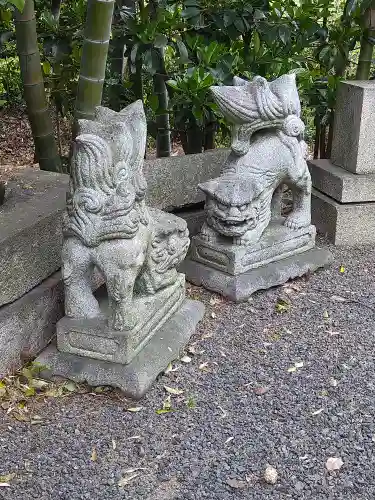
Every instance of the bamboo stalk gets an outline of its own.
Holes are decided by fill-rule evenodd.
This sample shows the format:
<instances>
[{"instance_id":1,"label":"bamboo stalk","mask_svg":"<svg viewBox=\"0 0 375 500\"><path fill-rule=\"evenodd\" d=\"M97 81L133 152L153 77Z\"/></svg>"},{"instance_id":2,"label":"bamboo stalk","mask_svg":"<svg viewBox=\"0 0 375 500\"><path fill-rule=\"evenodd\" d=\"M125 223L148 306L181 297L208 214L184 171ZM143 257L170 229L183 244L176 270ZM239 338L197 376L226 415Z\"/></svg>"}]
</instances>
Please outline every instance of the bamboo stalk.
<instances>
[{"instance_id":1,"label":"bamboo stalk","mask_svg":"<svg viewBox=\"0 0 375 500\"><path fill-rule=\"evenodd\" d=\"M375 0L373 0L371 5L369 9L367 9L364 15L364 20L365 28L362 35L360 52L359 57L356 74L356 80L368 80L370 75L372 60L374 44L370 39L375 39Z\"/></svg>"},{"instance_id":2,"label":"bamboo stalk","mask_svg":"<svg viewBox=\"0 0 375 500\"><path fill-rule=\"evenodd\" d=\"M17 44L17 48L20 64L21 76L23 83L24 97L26 102L28 115L34 141L36 157L42 170L61 171L61 161L58 152L54 134L52 122L48 107L43 79L37 37L34 4L34 0L26 0L23 12L15 11L15 24Z\"/></svg>"},{"instance_id":3,"label":"bamboo stalk","mask_svg":"<svg viewBox=\"0 0 375 500\"><path fill-rule=\"evenodd\" d=\"M113 11L114 9L114 0L88 0L88 4L80 71L77 93L75 114L77 119L94 119L96 105L97 106L101 104L102 95L111 29Z\"/></svg>"},{"instance_id":4,"label":"bamboo stalk","mask_svg":"<svg viewBox=\"0 0 375 500\"><path fill-rule=\"evenodd\" d=\"M157 157L169 157L171 153L171 144L170 127L168 110L168 93L165 81L166 79L164 61L164 53L163 49L154 49L157 50L159 62L159 71L154 75L153 80L154 92L158 99L158 114L156 115L157 135L156 143Z\"/></svg>"}]
</instances>

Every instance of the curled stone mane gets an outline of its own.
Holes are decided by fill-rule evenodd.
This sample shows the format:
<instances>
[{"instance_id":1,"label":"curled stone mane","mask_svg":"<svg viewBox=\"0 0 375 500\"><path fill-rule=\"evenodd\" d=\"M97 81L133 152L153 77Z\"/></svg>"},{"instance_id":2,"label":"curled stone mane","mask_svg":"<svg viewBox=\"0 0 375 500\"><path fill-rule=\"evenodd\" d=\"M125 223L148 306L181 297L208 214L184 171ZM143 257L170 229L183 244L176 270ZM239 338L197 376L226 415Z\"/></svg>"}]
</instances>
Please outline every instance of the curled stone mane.
<instances>
[{"instance_id":1,"label":"curled stone mane","mask_svg":"<svg viewBox=\"0 0 375 500\"><path fill-rule=\"evenodd\" d=\"M97 123L95 131L94 125L90 125L93 130L85 131L75 138L71 168L71 187L67 205L68 211L68 217L65 226L65 234L79 237L87 246L95 246L105 240L119 238L132 238L138 231L140 224L148 225L148 213L144 203L144 197L146 185L140 164L134 163L138 156L143 156L143 152L137 150L142 144L133 140L132 129L124 122L114 121L108 124Z\"/></svg>"}]
</instances>

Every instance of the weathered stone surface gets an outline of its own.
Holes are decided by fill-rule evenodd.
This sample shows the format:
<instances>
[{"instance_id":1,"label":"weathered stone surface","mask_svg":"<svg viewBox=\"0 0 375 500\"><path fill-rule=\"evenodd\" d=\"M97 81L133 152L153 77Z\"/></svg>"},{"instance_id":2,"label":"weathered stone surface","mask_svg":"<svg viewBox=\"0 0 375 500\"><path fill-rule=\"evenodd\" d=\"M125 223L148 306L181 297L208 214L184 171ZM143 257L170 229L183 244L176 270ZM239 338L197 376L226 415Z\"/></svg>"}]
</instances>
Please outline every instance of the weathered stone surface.
<instances>
[{"instance_id":1,"label":"weathered stone surface","mask_svg":"<svg viewBox=\"0 0 375 500\"><path fill-rule=\"evenodd\" d=\"M145 203L146 183L142 168L145 149L147 125L142 102L138 100L118 113L103 107L96 108L95 121L78 120L78 133L74 140L71 167L71 180L63 229L62 270L65 295L65 316L57 325L57 351L42 353L38 359L43 364L51 364L51 373L85 381L93 385L111 385L122 388L130 397L140 398L156 377L178 353L195 329L196 324L202 317L204 308L200 303L185 300L185 276L177 272L177 268L186 255L189 245L187 225L183 219L155 208L149 209ZM94 294L90 285L90 278L96 267L105 280L104 296Z\"/></svg>"},{"instance_id":2,"label":"weathered stone surface","mask_svg":"<svg viewBox=\"0 0 375 500\"><path fill-rule=\"evenodd\" d=\"M218 175L219 175L225 161L228 155L228 149L218 149L199 154L156 159L144 161L144 173L148 187L146 196L146 200L149 205L153 207L169 211L186 205L198 203L204 200L204 195L198 188L198 184Z\"/></svg>"},{"instance_id":3,"label":"weathered stone surface","mask_svg":"<svg viewBox=\"0 0 375 500\"><path fill-rule=\"evenodd\" d=\"M331 161L326 159L319 159L317 160L312 160L308 162L313 185L316 189L342 203L349 203L375 201L375 174L366 174L358 175L348 171L331 163Z\"/></svg>"},{"instance_id":4,"label":"weathered stone surface","mask_svg":"<svg viewBox=\"0 0 375 500\"><path fill-rule=\"evenodd\" d=\"M0 378L20 368L24 362L38 354L48 343L55 333L56 322L62 317L64 312L63 303L63 287L60 273L58 272L11 304L5 305L0 308Z\"/></svg>"},{"instance_id":5,"label":"weathered stone surface","mask_svg":"<svg viewBox=\"0 0 375 500\"><path fill-rule=\"evenodd\" d=\"M5 375L12 373L23 365L25 361L33 358L47 345L56 332L56 323L64 314L63 284L60 272L56 272L37 286L12 303L0 307L0 379ZM91 285L94 290L103 284L103 277L95 271Z\"/></svg>"},{"instance_id":6,"label":"weathered stone surface","mask_svg":"<svg viewBox=\"0 0 375 500\"><path fill-rule=\"evenodd\" d=\"M24 171L18 179L9 183L9 196L5 204L0 207L0 306L14 301L40 283L60 268L61 262L62 226L62 216L68 183L68 175L29 169Z\"/></svg>"},{"instance_id":7,"label":"weathered stone surface","mask_svg":"<svg viewBox=\"0 0 375 500\"><path fill-rule=\"evenodd\" d=\"M190 255L191 259L213 267L219 270L232 275L237 275L271 262L280 260L295 254L303 252L314 247L316 231L315 226L311 226L297 230L291 230L282 224L284 219L272 221L266 229L259 241L251 245L235 245L228 243L227 238L218 239L213 243L201 239L199 235L192 238L191 244Z\"/></svg>"},{"instance_id":8,"label":"weathered stone surface","mask_svg":"<svg viewBox=\"0 0 375 500\"><path fill-rule=\"evenodd\" d=\"M259 75L249 82L235 77L233 86L210 87L214 98L226 118L232 125L231 153L225 162L220 176L198 185L206 195L205 211L207 215L199 233L193 237L188 260L180 267L186 274L188 280L216 291L235 300L245 300L256 290L273 286L321 266L317 253L309 253L315 244L315 227L311 225L311 179L306 161L307 147L301 138L305 127L300 117L301 111L295 76L289 73L269 83ZM293 194L293 208L286 218L281 217L283 184L288 184Z\"/></svg>"},{"instance_id":9,"label":"weathered stone surface","mask_svg":"<svg viewBox=\"0 0 375 500\"><path fill-rule=\"evenodd\" d=\"M99 304L88 285L90 273L94 265L101 271L106 282L109 301L108 321L110 329L135 333L136 326L142 324L141 311L137 311L137 298L144 295L155 298L155 293L164 288L172 288L179 278L176 268L188 251L189 241L186 222L178 217L155 209L149 210L144 201L147 185L143 173L143 162L146 140L147 124L142 102L138 100L118 113L103 107L96 108L96 119L92 121L78 120L78 134L74 141L71 165L71 181L64 227L64 240L62 252L66 315L70 318L90 320L103 317ZM130 340L136 342L134 334ZM61 349L66 343L57 345Z\"/></svg>"},{"instance_id":10,"label":"weathered stone surface","mask_svg":"<svg viewBox=\"0 0 375 500\"><path fill-rule=\"evenodd\" d=\"M79 319L65 317L58 322L57 329L57 346L60 351L122 364L128 364L136 356L149 340L180 307L185 299L185 277L181 274L177 281L169 287L164 288L152 295L141 296L134 299L133 307L140 320L133 329L125 331L113 330L108 324L107 320L109 308L107 291L104 287L95 294L103 314L103 318Z\"/></svg>"},{"instance_id":11,"label":"weathered stone surface","mask_svg":"<svg viewBox=\"0 0 375 500\"><path fill-rule=\"evenodd\" d=\"M126 365L109 362L57 351L53 345L48 348L35 360L50 368L42 375L47 378L60 377L68 378L77 382L86 382L92 386L107 385L117 387L124 391L125 395L134 399L140 399L148 390L156 378L168 365L172 361L177 358L195 330L197 323L202 319L204 312L204 305L197 301L185 300L182 306L163 326L150 340L142 350Z\"/></svg>"},{"instance_id":12,"label":"weathered stone surface","mask_svg":"<svg viewBox=\"0 0 375 500\"><path fill-rule=\"evenodd\" d=\"M318 232L326 236L332 242L336 245L362 245L375 243L375 202L341 204L317 190L313 189L312 198L312 221L316 226Z\"/></svg>"},{"instance_id":13,"label":"weathered stone surface","mask_svg":"<svg viewBox=\"0 0 375 500\"><path fill-rule=\"evenodd\" d=\"M302 276L307 273L328 265L332 263L333 258L331 253L324 249L314 248L307 251L248 271L244 273L233 276L196 261L186 258L182 265L182 269L186 274L188 281L199 286L203 286L209 290L220 294L236 302L242 302L247 300L254 292L282 284L291 279Z\"/></svg>"},{"instance_id":14,"label":"weathered stone surface","mask_svg":"<svg viewBox=\"0 0 375 500\"><path fill-rule=\"evenodd\" d=\"M375 172L375 151L374 147L375 141L375 81L344 81L340 83L338 93L336 104L331 159L332 163L352 172L361 174Z\"/></svg>"}]
</instances>

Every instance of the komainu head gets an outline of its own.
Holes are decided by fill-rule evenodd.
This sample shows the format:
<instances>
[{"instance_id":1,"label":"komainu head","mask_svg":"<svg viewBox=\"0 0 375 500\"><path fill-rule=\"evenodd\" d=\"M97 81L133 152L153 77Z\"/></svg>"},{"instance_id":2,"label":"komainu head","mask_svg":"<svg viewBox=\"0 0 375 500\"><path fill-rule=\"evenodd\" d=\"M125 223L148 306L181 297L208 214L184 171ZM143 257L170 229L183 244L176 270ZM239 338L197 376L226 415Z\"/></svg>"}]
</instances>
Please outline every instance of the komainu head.
<instances>
[{"instance_id":1,"label":"komainu head","mask_svg":"<svg viewBox=\"0 0 375 500\"><path fill-rule=\"evenodd\" d=\"M141 101L138 101L118 113L102 107L97 108L95 121L79 120L79 132L74 142L71 166L71 186L68 198L68 218L65 228L65 234L77 236L88 246L95 246L104 240L118 238L132 238L137 232L140 224L147 224L148 216L144 201L146 184L142 171L147 129L146 120Z\"/></svg>"}]
</instances>

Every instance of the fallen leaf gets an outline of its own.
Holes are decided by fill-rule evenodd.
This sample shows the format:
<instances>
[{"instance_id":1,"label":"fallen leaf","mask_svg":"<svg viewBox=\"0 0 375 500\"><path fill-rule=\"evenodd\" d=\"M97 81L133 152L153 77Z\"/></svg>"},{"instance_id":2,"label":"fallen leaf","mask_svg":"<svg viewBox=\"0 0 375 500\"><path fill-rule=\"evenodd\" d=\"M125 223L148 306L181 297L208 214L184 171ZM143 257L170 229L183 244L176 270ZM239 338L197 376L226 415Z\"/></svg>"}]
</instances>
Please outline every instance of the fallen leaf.
<instances>
[{"instance_id":1,"label":"fallen leaf","mask_svg":"<svg viewBox=\"0 0 375 500\"><path fill-rule=\"evenodd\" d=\"M327 470L332 471L340 470L344 463L341 458L337 457L332 457L328 458L325 465L326 465Z\"/></svg>"},{"instance_id":2,"label":"fallen leaf","mask_svg":"<svg viewBox=\"0 0 375 500\"><path fill-rule=\"evenodd\" d=\"M141 439L141 435L134 435L136 436L132 436L128 438L128 440L132 440L135 439L133 440L137 439Z\"/></svg>"},{"instance_id":3,"label":"fallen leaf","mask_svg":"<svg viewBox=\"0 0 375 500\"><path fill-rule=\"evenodd\" d=\"M345 302L348 300L345 298L340 296L334 295L333 295L329 298L333 301L338 302Z\"/></svg>"},{"instance_id":4,"label":"fallen leaf","mask_svg":"<svg viewBox=\"0 0 375 500\"><path fill-rule=\"evenodd\" d=\"M112 441L112 449L115 450L116 450L117 446L116 442L113 438Z\"/></svg>"},{"instance_id":5,"label":"fallen leaf","mask_svg":"<svg viewBox=\"0 0 375 500\"><path fill-rule=\"evenodd\" d=\"M173 411L171 408L162 408L164 409L160 409L156 410L156 414L159 415L169 413Z\"/></svg>"},{"instance_id":6,"label":"fallen leaf","mask_svg":"<svg viewBox=\"0 0 375 500\"><path fill-rule=\"evenodd\" d=\"M63 386L63 388L70 392L75 392L77 389L77 385L72 381L67 381Z\"/></svg>"},{"instance_id":7,"label":"fallen leaf","mask_svg":"<svg viewBox=\"0 0 375 500\"><path fill-rule=\"evenodd\" d=\"M31 423L33 425L39 424L43 423L43 418L38 415L35 415L31 416L30 424Z\"/></svg>"},{"instance_id":8,"label":"fallen leaf","mask_svg":"<svg viewBox=\"0 0 375 500\"><path fill-rule=\"evenodd\" d=\"M226 480L226 482L227 484L234 489L243 489L247 487L248 485L247 481L246 481L235 479L230 478Z\"/></svg>"},{"instance_id":9,"label":"fallen leaf","mask_svg":"<svg viewBox=\"0 0 375 500\"><path fill-rule=\"evenodd\" d=\"M292 373L297 371L297 370L296 366L291 366L293 367L290 367L286 370L290 373Z\"/></svg>"},{"instance_id":10,"label":"fallen leaf","mask_svg":"<svg viewBox=\"0 0 375 500\"><path fill-rule=\"evenodd\" d=\"M205 362L199 365L199 369L202 370L206 369L208 365L208 362Z\"/></svg>"},{"instance_id":11,"label":"fallen leaf","mask_svg":"<svg viewBox=\"0 0 375 500\"><path fill-rule=\"evenodd\" d=\"M330 380L330 385L333 387L337 387L338 385L338 381L336 379L332 378Z\"/></svg>"},{"instance_id":12,"label":"fallen leaf","mask_svg":"<svg viewBox=\"0 0 375 500\"><path fill-rule=\"evenodd\" d=\"M267 391L268 393L269 388L267 387L257 387L255 388L254 389L254 393L259 396L264 395Z\"/></svg>"},{"instance_id":13,"label":"fallen leaf","mask_svg":"<svg viewBox=\"0 0 375 500\"><path fill-rule=\"evenodd\" d=\"M123 477L118 483L119 488L120 487L124 487L128 485L132 480L139 476L139 474L137 473L134 474L127 477Z\"/></svg>"},{"instance_id":14,"label":"fallen leaf","mask_svg":"<svg viewBox=\"0 0 375 500\"><path fill-rule=\"evenodd\" d=\"M168 373L177 371L178 369L178 367L173 367L172 363L169 363L167 368L164 373L164 374L168 374Z\"/></svg>"},{"instance_id":15,"label":"fallen leaf","mask_svg":"<svg viewBox=\"0 0 375 500\"><path fill-rule=\"evenodd\" d=\"M342 264L340 267L340 273L344 273L346 269L345 268Z\"/></svg>"},{"instance_id":16,"label":"fallen leaf","mask_svg":"<svg viewBox=\"0 0 375 500\"><path fill-rule=\"evenodd\" d=\"M209 302L210 304L210 305L214 306L218 304L221 304L222 300L220 297L212 296L214 297L211 297Z\"/></svg>"},{"instance_id":17,"label":"fallen leaf","mask_svg":"<svg viewBox=\"0 0 375 500\"><path fill-rule=\"evenodd\" d=\"M181 362L186 363L190 363L192 359L192 358L186 355L181 358L180 359Z\"/></svg>"},{"instance_id":18,"label":"fallen leaf","mask_svg":"<svg viewBox=\"0 0 375 500\"><path fill-rule=\"evenodd\" d=\"M7 486L11 486L9 485L10 481L17 475L14 473L9 473L11 474L1 475L0 478L0 483L5 484L7 484Z\"/></svg>"},{"instance_id":19,"label":"fallen leaf","mask_svg":"<svg viewBox=\"0 0 375 500\"><path fill-rule=\"evenodd\" d=\"M283 313L287 312L290 308L290 303L284 299L280 298L279 298L275 306L275 309L277 313Z\"/></svg>"},{"instance_id":20,"label":"fallen leaf","mask_svg":"<svg viewBox=\"0 0 375 500\"><path fill-rule=\"evenodd\" d=\"M97 451L95 446L92 450L92 454L91 455L90 460L94 462L97 461L98 456L97 455Z\"/></svg>"},{"instance_id":21,"label":"fallen leaf","mask_svg":"<svg viewBox=\"0 0 375 500\"><path fill-rule=\"evenodd\" d=\"M138 412L142 410L142 407L129 407L131 408L127 408L126 411L131 412Z\"/></svg>"},{"instance_id":22,"label":"fallen leaf","mask_svg":"<svg viewBox=\"0 0 375 500\"><path fill-rule=\"evenodd\" d=\"M180 395L184 393L184 390L176 388L172 388L167 386L164 386L165 391L169 393L170 394L176 395Z\"/></svg>"},{"instance_id":23,"label":"fallen leaf","mask_svg":"<svg viewBox=\"0 0 375 500\"><path fill-rule=\"evenodd\" d=\"M266 483L271 484L276 484L278 477L278 473L276 469L273 466L269 465L268 465L265 470L263 477Z\"/></svg>"},{"instance_id":24,"label":"fallen leaf","mask_svg":"<svg viewBox=\"0 0 375 500\"><path fill-rule=\"evenodd\" d=\"M324 409L322 408L320 409L315 411L310 414L313 416L314 416L318 415L323 412Z\"/></svg>"},{"instance_id":25,"label":"fallen leaf","mask_svg":"<svg viewBox=\"0 0 375 500\"><path fill-rule=\"evenodd\" d=\"M328 311L325 310L323 314L323 316L326 320L327 319L329 318L329 314Z\"/></svg>"},{"instance_id":26,"label":"fallen leaf","mask_svg":"<svg viewBox=\"0 0 375 500\"><path fill-rule=\"evenodd\" d=\"M296 368L302 368L304 365L304 363L302 362L296 362L295 365Z\"/></svg>"},{"instance_id":27,"label":"fallen leaf","mask_svg":"<svg viewBox=\"0 0 375 500\"><path fill-rule=\"evenodd\" d=\"M225 445L232 441L234 438L232 435L231 437L230 437L225 441Z\"/></svg>"},{"instance_id":28,"label":"fallen leaf","mask_svg":"<svg viewBox=\"0 0 375 500\"><path fill-rule=\"evenodd\" d=\"M211 316L213 319L216 318L216 313L215 312L211 312Z\"/></svg>"}]
</instances>

